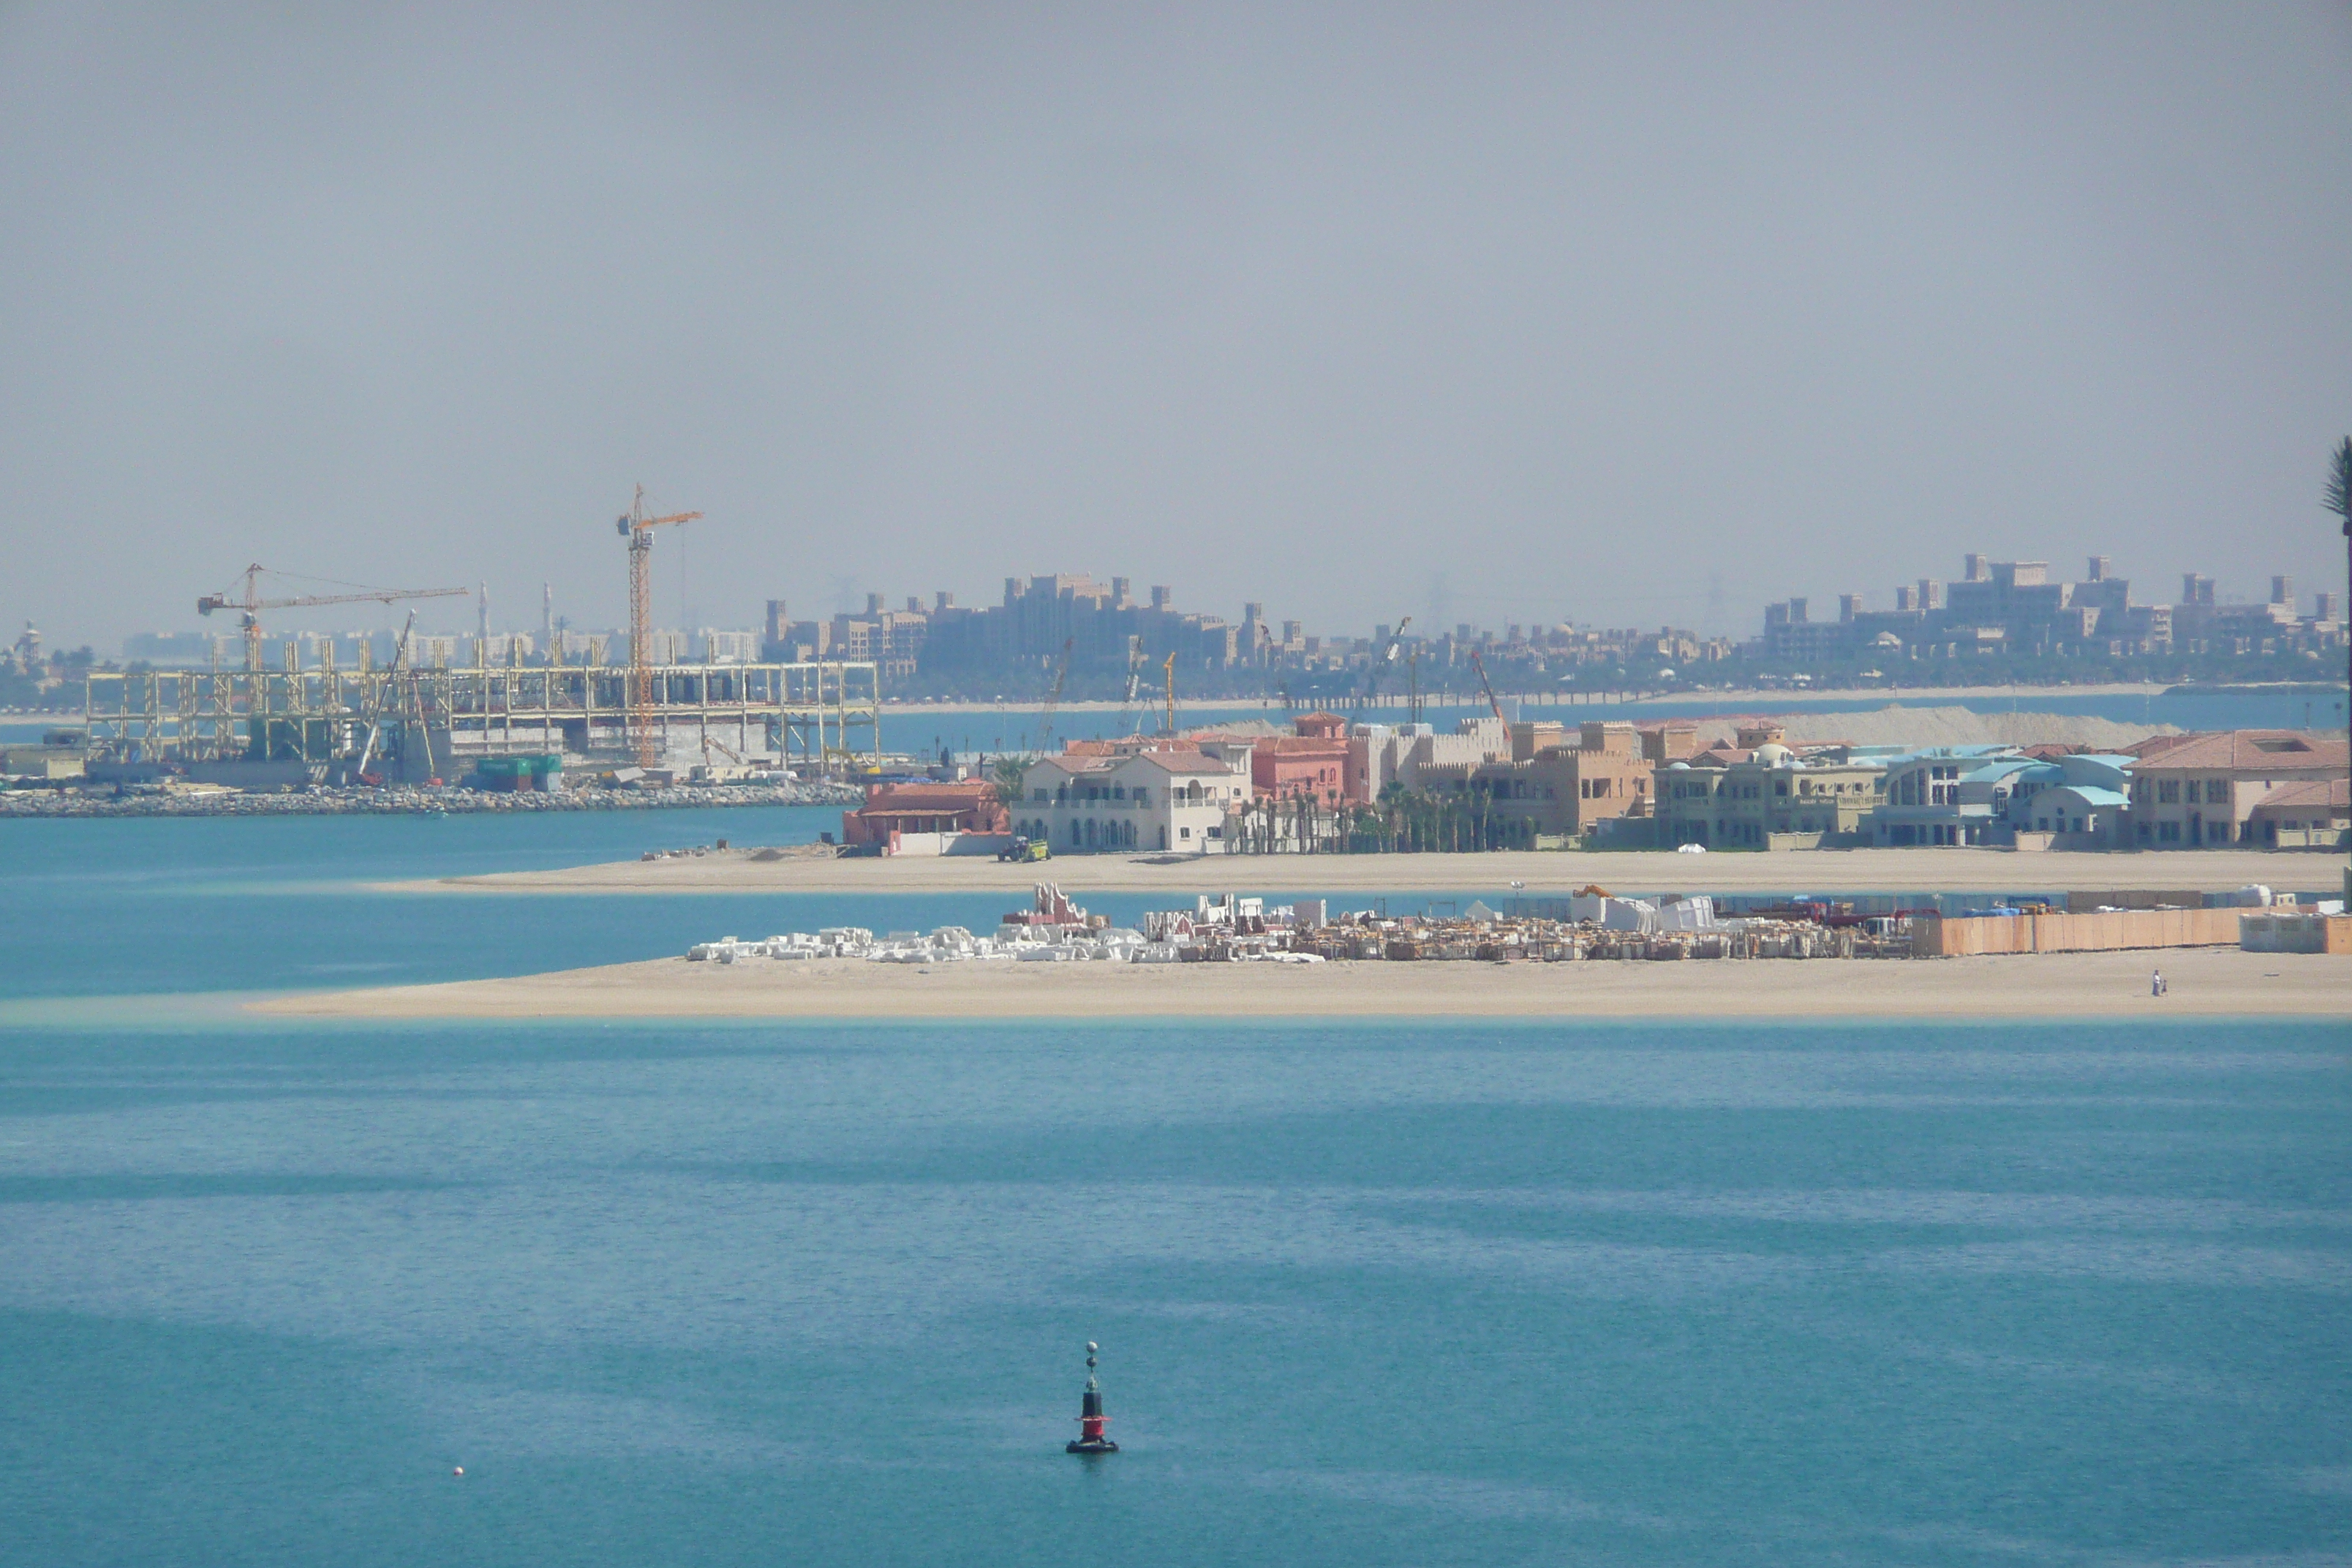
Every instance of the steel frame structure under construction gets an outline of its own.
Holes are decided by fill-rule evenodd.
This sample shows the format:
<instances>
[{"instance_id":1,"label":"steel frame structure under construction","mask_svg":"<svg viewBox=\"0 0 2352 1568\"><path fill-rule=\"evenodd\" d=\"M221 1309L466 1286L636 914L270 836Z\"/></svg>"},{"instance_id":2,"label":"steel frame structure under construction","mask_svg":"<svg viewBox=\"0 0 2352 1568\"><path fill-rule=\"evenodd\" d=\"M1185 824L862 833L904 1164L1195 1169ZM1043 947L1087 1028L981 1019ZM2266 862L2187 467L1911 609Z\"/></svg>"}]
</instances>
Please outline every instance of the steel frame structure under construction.
<instances>
[{"instance_id":1,"label":"steel frame structure under construction","mask_svg":"<svg viewBox=\"0 0 2352 1568\"><path fill-rule=\"evenodd\" d=\"M608 666L473 666L398 670L94 671L86 679L87 752L91 760L131 763L290 761L331 764L358 758L372 723L386 734L379 749L407 760L409 735L422 735L428 772L456 772L455 764L485 755L560 752L593 760L635 761L636 736L631 723L635 670ZM778 756L785 766L814 765L824 773L879 761L879 677L877 664L829 663L651 666L647 672L652 728L662 752L718 745L741 758L756 752Z\"/></svg>"}]
</instances>

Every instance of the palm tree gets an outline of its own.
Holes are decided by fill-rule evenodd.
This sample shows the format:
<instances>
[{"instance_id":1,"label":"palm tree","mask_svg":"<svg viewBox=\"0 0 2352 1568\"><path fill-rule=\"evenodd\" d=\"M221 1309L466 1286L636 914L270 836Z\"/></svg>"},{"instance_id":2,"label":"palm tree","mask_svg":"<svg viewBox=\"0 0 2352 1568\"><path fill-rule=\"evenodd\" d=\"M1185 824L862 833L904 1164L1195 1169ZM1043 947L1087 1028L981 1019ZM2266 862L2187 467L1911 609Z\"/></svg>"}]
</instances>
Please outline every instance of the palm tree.
<instances>
[{"instance_id":1,"label":"palm tree","mask_svg":"<svg viewBox=\"0 0 2352 1568\"><path fill-rule=\"evenodd\" d=\"M2341 519L2347 552L2347 603L2352 603L2352 436L2347 436L2330 455L2329 472L2323 491L2322 505ZM2347 865L2345 876L2347 904L2352 907L2352 865ZM2347 686L2352 688L2352 637L2347 637ZM2352 742L2352 695L2347 695L2347 742Z\"/></svg>"}]
</instances>

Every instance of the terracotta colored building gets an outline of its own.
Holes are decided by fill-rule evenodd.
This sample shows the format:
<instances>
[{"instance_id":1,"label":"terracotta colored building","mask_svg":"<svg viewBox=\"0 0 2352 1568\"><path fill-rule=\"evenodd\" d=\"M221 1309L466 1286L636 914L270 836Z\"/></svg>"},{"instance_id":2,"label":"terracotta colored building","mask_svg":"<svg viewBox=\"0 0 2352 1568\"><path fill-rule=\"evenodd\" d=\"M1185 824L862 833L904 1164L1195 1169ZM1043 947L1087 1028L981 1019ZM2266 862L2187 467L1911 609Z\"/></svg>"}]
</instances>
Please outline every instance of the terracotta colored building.
<instances>
[{"instance_id":1,"label":"terracotta colored building","mask_svg":"<svg viewBox=\"0 0 2352 1568\"><path fill-rule=\"evenodd\" d=\"M1009 833L1010 815L1000 800L994 784L982 780L868 785L864 806L843 814L843 841L849 845L887 844L894 834L962 832Z\"/></svg>"},{"instance_id":2,"label":"terracotta colored building","mask_svg":"<svg viewBox=\"0 0 2352 1568\"><path fill-rule=\"evenodd\" d=\"M1253 791L1258 798L1290 799L1311 796L1328 807L1363 798L1351 791L1358 773L1349 767L1349 721L1339 715L1318 711L1294 720L1295 734L1259 742L1254 749L1251 760Z\"/></svg>"}]
</instances>

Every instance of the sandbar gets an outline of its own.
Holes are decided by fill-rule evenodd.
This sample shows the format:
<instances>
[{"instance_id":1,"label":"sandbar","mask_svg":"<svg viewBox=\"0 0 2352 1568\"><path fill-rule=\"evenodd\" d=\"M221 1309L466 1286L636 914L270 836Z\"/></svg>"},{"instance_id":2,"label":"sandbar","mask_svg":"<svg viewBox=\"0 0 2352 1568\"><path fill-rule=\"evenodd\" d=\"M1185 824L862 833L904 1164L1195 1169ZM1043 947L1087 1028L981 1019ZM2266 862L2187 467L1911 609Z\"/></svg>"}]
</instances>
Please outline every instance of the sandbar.
<instances>
[{"instance_id":1,"label":"sandbar","mask_svg":"<svg viewBox=\"0 0 2352 1568\"><path fill-rule=\"evenodd\" d=\"M2246 953L2231 948L2101 953L2015 955L1935 960L1592 961L1556 963L1339 962L1321 965L961 963L923 967L842 960L712 963L674 958L502 979L275 996L247 1004L252 1011L278 1016L355 1018L865 1018L1443 1017L2102 1017L2352 1016L2352 961L2340 957ZM2152 997L2148 976L2160 968L2170 994Z\"/></svg>"},{"instance_id":2,"label":"sandbar","mask_svg":"<svg viewBox=\"0 0 2352 1568\"><path fill-rule=\"evenodd\" d=\"M1522 852L1161 858L1080 854L1029 864L999 863L991 857L902 857L842 859L793 856L761 862L741 848L692 858L614 862L547 870L486 874L392 884L400 890L515 893L1001 893L1018 904L1034 881L1051 880L1069 892L1159 893L1186 906L1201 892L1443 893L1508 898L1516 880L1528 895L1559 897L1593 884L1627 896L1666 892L1830 896L1861 893L2059 893L2074 891L2231 891L2249 884L2334 896L2343 882L2343 858L2333 852L2210 850L2119 852L2016 852L1968 847L1682 855L1670 852Z\"/></svg>"}]
</instances>

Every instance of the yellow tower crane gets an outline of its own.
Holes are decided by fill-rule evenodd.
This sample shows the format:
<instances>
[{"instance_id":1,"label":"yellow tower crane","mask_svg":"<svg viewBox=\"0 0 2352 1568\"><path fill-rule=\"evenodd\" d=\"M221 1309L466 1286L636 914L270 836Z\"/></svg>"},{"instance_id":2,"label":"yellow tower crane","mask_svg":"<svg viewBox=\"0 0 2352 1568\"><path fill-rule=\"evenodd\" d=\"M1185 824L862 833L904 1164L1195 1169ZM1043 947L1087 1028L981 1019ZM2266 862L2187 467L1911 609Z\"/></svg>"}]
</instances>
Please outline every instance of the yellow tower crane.
<instances>
[{"instance_id":1,"label":"yellow tower crane","mask_svg":"<svg viewBox=\"0 0 2352 1568\"><path fill-rule=\"evenodd\" d=\"M650 630L650 554L653 528L698 520L702 515L698 510L651 517L646 514L643 485L637 485L631 510L616 520L617 531L628 541L630 620L629 738L638 766L652 769L661 758L653 731L652 663L648 646Z\"/></svg>"},{"instance_id":2,"label":"yellow tower crane","mask_svg":"<svg viewBox=\"0 0 2352 1568\"><path fill-rule=\"evenodd\" d=\"M363 602L389 604L398 601L468 595L471 591L461 587L428 589L376 589L356 584L331 584L355 591L267 598L261 596L259 580L263 575L286 576L254 563L242 572L243 588L233 598L230 589L200 596L195 605L199 614L208 616L218 610L239 610L247 653L246 667L248 672L260 671L262 630L259 616L261 610Z\"/></svg>"}]
</instances>

